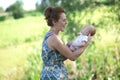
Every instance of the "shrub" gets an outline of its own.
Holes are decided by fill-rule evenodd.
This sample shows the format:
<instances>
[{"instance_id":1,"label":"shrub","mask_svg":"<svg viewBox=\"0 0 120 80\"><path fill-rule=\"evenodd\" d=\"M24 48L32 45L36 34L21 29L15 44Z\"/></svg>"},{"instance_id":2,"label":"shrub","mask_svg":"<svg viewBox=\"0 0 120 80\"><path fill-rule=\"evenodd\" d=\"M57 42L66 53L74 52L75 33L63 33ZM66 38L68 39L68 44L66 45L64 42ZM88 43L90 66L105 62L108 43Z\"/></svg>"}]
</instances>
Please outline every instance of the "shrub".
<instances>
[{"instance_id":1,"label":"shrub","mask_svg":"<svg viewBox=\"0 0 120 80\"><path fill-rule=\"evenodd\" d=\"M6 17L4 16L0 16L0 21L4 21Z\"/></svg>"},{"instance_id":2,"label":"shrub","mask_svg":"<svg viewBox=\"0 0 120 80\"><path fill-rule=\"evenodd\" d=\"M0 14L0 21L4 21L8 16L8 13L2 12Z\"/></svg>"},{"instance_id":3,"label":"shrub","mask_svg":"<svg viewBox=\"0 0 120 80\"><path fill-rule=\"evenodd\" d=\"M22 2L20 1L15 1L17 2L13 4L6 9L6 12L11 12L14 18L17 19L24 17L24 11L22 6Z\"/></svg>"}]
</instances>

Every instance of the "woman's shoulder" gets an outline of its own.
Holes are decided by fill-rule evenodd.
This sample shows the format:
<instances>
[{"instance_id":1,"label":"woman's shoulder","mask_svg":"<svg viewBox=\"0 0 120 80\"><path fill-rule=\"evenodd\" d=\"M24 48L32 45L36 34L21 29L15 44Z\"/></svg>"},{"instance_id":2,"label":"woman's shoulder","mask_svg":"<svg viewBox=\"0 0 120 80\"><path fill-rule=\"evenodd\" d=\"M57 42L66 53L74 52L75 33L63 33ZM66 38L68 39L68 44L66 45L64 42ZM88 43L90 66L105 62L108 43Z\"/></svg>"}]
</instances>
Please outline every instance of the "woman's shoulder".
<instances>
[{"instance_id":1,"label":"woman's shoulder","mask_svg":"<svg viewBox=\"0 0 120 80\"><path fill-rule=\"evenodd\" d=\"M50 36L47 40L48 45L55 49L56 47L57 46L62 43L63 44L62 40L57 36L59 35L54 34Z\"/></svg>"},{"instance_id":2,"label":"woman's shoulder","mask_svg":"<svg viewBox=\"0 0 120 80\"><path fill-rule=\"evenodd\" d=\"M50 41L48 42L55 44L53 43L61 42L61 39L57 36L59 35L54 34L50 36L47 41Z\"/></svg>"}]
</instances>

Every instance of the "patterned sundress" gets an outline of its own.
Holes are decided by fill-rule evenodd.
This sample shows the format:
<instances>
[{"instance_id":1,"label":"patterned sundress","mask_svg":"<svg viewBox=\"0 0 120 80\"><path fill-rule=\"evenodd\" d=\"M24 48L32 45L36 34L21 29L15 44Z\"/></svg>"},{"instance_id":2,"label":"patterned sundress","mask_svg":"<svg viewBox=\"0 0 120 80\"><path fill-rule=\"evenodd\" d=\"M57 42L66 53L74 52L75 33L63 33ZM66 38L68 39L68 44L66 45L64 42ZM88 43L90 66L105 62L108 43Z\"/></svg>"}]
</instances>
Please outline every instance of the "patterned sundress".
<instances>
[{"instance_id":1,"label":"patterned sundress","mask_svg":"<svg viewBox=\"0 0 120 80\"><path fill-rule=\"evenodd\" d=\"M41 74L41 79L39 80L68 80L66 68L65 67L63 61L67 60L66 59L63 55L56 50L51 50L48 46L47 42L47 38L52 35L52 32L47 32L43 41L42 46L42 54L43 66Z\"/></svg>"}]
</instances>

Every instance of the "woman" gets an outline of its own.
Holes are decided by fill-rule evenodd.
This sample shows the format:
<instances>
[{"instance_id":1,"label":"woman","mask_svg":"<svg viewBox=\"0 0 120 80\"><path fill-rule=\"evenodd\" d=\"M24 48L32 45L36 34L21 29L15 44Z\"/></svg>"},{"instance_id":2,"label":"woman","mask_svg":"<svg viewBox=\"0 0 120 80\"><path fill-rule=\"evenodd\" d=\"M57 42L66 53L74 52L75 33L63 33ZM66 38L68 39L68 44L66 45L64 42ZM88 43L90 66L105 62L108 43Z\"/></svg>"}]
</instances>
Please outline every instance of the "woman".
<instances>
[{"instance_id":1,"label":"woman","mask_svg":"<svg viewBox=\"0 0 120 80\"><path fill-rule=\"evenodd\" d=\"M42 48L42 55L43 63L43 67L41 75L41 80L68 80L66 68L65 69L64 64L63 62L67 59L69 59L73 61L77 59L83 52L86 48L91 39L90 35L89 38L88 44L87 42L85 45L85 46L73 52L65 45L59 37L58 35L61 30L63 32L67 23L66 19L66 15L64 9L60 7L48 7L45 11L45 18L47 22L48 26L50 26L50 30L47 32L43 41Z\"/></svg>"}]
</instances>

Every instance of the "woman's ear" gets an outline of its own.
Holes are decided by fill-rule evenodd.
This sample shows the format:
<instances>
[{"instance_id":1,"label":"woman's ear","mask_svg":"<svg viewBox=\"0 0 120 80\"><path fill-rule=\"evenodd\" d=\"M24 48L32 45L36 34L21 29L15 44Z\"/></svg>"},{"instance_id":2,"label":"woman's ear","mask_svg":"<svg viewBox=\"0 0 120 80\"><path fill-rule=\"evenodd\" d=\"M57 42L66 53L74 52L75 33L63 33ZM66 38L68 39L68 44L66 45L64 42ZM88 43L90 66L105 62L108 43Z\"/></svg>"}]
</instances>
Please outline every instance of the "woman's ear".
<instances>
[{"instance_id":1,"label":"woman's ear","mask_svg":"<svg viewBox=\"0 0 120 80\"><path fill-rule=\"evenodd\" d=\"M57 24L56 23L56 21L54 20L52 20L53 25Z\"/></svg>"}]
</instances>

